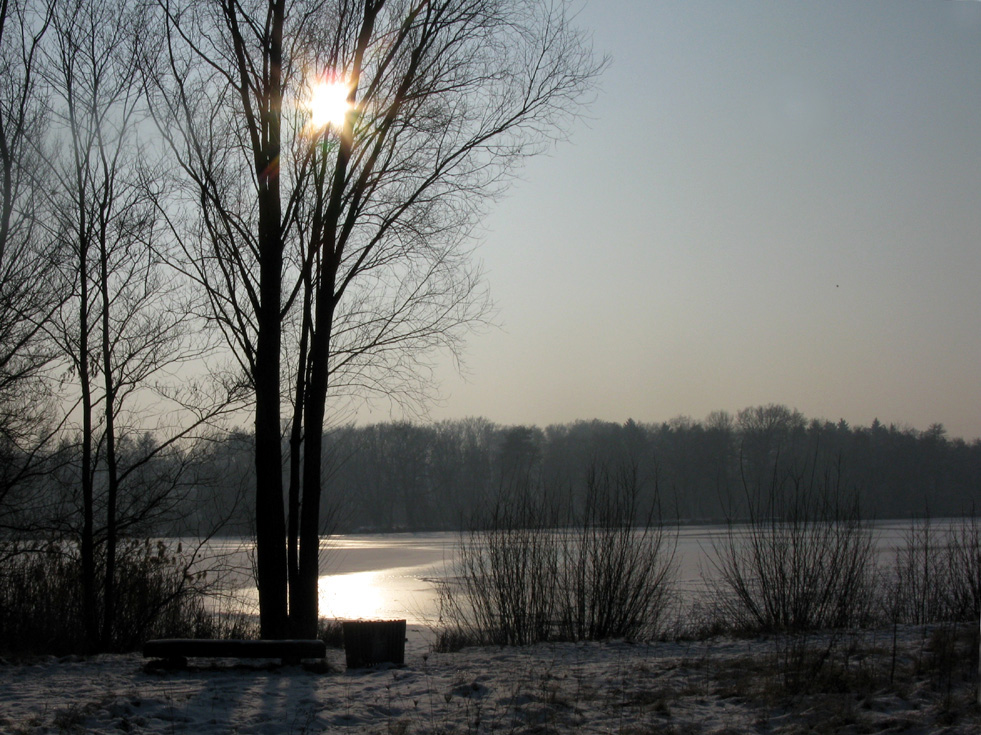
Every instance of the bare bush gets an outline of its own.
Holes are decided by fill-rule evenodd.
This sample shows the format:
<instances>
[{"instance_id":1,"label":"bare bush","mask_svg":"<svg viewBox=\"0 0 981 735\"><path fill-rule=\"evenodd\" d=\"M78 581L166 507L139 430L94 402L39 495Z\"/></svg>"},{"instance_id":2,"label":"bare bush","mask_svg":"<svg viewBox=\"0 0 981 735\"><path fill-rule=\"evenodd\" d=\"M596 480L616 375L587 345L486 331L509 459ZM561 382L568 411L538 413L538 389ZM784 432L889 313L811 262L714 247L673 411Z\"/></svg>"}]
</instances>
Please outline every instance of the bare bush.
<instances>
[{"instance_id":1,"label":"bare bush","mask_svg":"<svg viewBox=\"0 0 981 735\"><path fill-rule=\"evenodd\" d=\"M673 573L673 547L662 525L656 504L642 511L636 468L622 468L617 472L593 467L587 472L587 491L580 514L561 517L547 494L530 488L500 494L482 525L475 525L461 536L459 561L448 582L441 585L442 621L447 627L447 641L520 645L551 639L582 640L654 637L664 617Z\"/></svg>"},{"instance_id":2,"label":"bare bush","mask_svg":"<svg viewBox=\"0 0 981 735\"><path fill-rule=\"evenodd\" d=\"M948 532L948 541L945 555L950 577L949 587L950 593L951 617L958 621L975 621L981 619L981 526L974 512L962 522L951 526Z\"/></svg>"},{"instance_id":3,"label":"bare bush","mask_svg":"<svg viewBox=\"0 0 981 735\"><path fill-rule=\"evenodd\" d=\"M895 623L926 624L944 622L954 623L978 620L981 615L981 528L974 514L965 518L951 520L938 529L930 518L926 517L912 521L897 549L892 584L884 591L891 597L884 605Z\"/></svg>"},{"instance_id":4,"label":"bare bush","mask_svg":"<svg viewBox=\"0 0 981 735\"><path fill-rule=\"evenodd\" d=\"M555 586L559 576L559 545L556 538L557 517L546 496L524 489L500 493L486 518L477 523L461 536L459 561L452 578L458 585L444 584L440 590L443 613L442 617L465 638L474 642L507 645L522 645L550 638L556 610Z\"/></svg>"},{"instance_id":5,"label":"bare bush","mask_svg":"<svg viewBox=\"0 0 981 735\"><path fill-rule=\"evenodd\" d=\"M83 620L81 561L76 547L63 543L9 545L0 550L0 640L3 653L45 653L62 654L84 652L88 647ZM120 583L115 601L117 623L110 649L122 651L134 650L150 637L205 637L214 622L204 603L206 588L204 574L190 574L187 558L174 553L161 542L129 540L120 546L118 559Z\"/></svg>"},{"instance_id":6,"label":"bare bush","mask_svg":"<svg viewBox=\"0 0 981 735\"><path fill-rule=\"evenodd\" d=\"M887 608L894 622L921 624L945 619L948 605L947 577L940 546L942 539L934 529L930 517L912 521L896 551L893 585L886 590L891 599L887 601Z\"/></svg>"},{"instance_id":7,"label":"bare bush","mask_svg":"<svg viewBox=\"0 0 981 735\"><path fill-rule=\"evenodd\" d=\"M842 492L840 466L819 474L812 465L808 471L774 470L770 486L756 490L746 487L748 519L744 525L729 516L726 533L715 549L716 590L725 617L734 627L758 631L805 631L848 627L862 622L870 614L875 588L874 542L871 525L862 519L857 495Z\"/></svg>"},{"instance_id":8,"label":"bare bush","mask_svg":"<svg viewBox=\"0 0 981 735\"><path fill-rule=\"evenodd\" d=\"M668 602L667 596L672 579L675 544L666 534L656 502L645 510L640 507L639 484L636 467L622 467L613 474L608 468L587 470L585 502L577 524L565 538L562 589L565 595L562 601L561 637L575 640L597 640L613 638L654 638L662 622Z\"/></svg>"}]
</instances>

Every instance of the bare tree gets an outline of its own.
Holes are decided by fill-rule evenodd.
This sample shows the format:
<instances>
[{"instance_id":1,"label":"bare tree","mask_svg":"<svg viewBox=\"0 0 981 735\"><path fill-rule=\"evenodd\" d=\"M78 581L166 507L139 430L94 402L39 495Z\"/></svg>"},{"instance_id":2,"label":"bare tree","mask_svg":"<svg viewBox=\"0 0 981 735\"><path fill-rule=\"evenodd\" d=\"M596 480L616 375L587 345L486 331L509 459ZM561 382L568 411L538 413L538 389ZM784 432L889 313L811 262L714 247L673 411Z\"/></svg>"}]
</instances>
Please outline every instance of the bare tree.
<instances>
[{"instance_id":1,"label":"bare tree","mask_svg":"<svg viewBox=\"0 0 981 735\"><path fill-rule=\"evenodd\" d=\"M210 297L212 318L220 325L255 391L258 577L263 635L311 635L316 626L324 426L328 397L357 390L412 398L418 394L417 356L437 348L453 349L485 312L487 303L469 257L469 235L488 199L502 192L514 165L547 145L578 110L600 69L584 37L571 26L564 3L532 0L378 0L319 2L299 0L186 2L158 0L166 28L162 64L148 63L148 84L160 127L185 173L187 199L197 204L197 218L173 224L184 248L186 269ZM281 438L283 409L290 403L288 522L284 510ZM331 89L345 108L329 122L314 107Z\"/></svg>"},{"instance_id":2,"label":"bare tree","mask_svg":"<svg viewBox=\"0 0 981 735\"><path fill-rule=\"evenodd\" d=\"M0 2L0 523L13 509L11 492L28 481L35 472L44 447L54 431L45 413L51 399L45 373L55 354L41 327L59 306L62 291L57 282L57 255L38 223L43 219L40 194L45 186L37 162L39 146L45 132L46 99L38 71L39 50L50 21L50 3L7 0Z\"/></svg>"},{"instance_id":3,"label":"bare tree","mask_svg":"<svg viewBox=\"0 0 981 735\"><path fill-rule=\"evenodd\" d=\"M76 528L81 559L84 618L88 641L103 648L112 646L116 610L117 550L125 527L172 509L181 474L171 467L185 468L177 444L227 409L230 394L199 392L193 401L182 401L180 393L158 387L180 372L181 366L208 353L209 342L193 330L191 312L179 280L166 271L161 246L161 221L151 193L144 181L147 163L141 133L150 132L136 62L144 22L141 8L123 0L95 4L78 0L64 0L55 6L49 43L45 50L45 73L52 92L51 129L66 142L47 157L52 181L50 196L55 214L49 228L63 245L65 282L71 286L71 298L47 328L61 346L68 368L64 386L77 407L69 410L79 443L77 472L69 473L71 494L80 489L81 529ZM157 482L138 481L139 488L128 489L151 462L160 465Z\"/></svg>"}]
</instances>

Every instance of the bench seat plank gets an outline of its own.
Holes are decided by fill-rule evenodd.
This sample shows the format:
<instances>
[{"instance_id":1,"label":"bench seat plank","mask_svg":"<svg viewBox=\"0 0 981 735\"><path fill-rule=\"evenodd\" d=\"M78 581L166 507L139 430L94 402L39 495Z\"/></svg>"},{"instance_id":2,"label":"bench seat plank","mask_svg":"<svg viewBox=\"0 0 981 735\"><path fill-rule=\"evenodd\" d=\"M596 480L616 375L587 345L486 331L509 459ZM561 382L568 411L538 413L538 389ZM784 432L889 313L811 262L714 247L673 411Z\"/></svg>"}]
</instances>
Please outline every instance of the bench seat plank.
<instances>
[{"instance_id":1,"label":"bench seat plank","mask_svg":"<svg viewBox=\"0 0 981 735\"><path fill-rule=\"evenodd\" d=\"M209 639L158 639L146 641L142 650L145 658L165 658L169 659L203 657L228 658L322 659L326 657L326 645L322 640L314 639L274 640Z\"/></svg>"}]
</instances>

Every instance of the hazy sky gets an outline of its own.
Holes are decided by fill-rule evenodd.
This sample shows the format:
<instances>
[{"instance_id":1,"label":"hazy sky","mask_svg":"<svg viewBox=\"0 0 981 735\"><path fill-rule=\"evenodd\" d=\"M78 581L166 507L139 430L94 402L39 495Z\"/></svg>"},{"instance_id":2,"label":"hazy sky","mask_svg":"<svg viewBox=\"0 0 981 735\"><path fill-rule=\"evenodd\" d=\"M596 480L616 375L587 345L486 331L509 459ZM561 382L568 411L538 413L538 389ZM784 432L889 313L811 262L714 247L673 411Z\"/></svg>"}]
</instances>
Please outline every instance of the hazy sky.
<instances>
[{"instance_id":1,"label":"hazy sky","mask_svg":"<svg viewBox=\"0 0 981 735\"><path fill-rule=\"evenodd\" d=\"M499 423L545 424L583 419L658 421L774 402L798 408L804 415L866 425L876 418L921 429L940 421L952 436L981 437L981 3L926 1L588 0L578 22L593 32L596 50L613 57L590 115L552 155L531 160L507 198L487 217L478 250L503 326L469 340L465 380L447 367L442 385L446 401L431 411L434 419L481 415ZM368 421L389 419L385 410L361 413Z\"/></svg>"}]
</instances>

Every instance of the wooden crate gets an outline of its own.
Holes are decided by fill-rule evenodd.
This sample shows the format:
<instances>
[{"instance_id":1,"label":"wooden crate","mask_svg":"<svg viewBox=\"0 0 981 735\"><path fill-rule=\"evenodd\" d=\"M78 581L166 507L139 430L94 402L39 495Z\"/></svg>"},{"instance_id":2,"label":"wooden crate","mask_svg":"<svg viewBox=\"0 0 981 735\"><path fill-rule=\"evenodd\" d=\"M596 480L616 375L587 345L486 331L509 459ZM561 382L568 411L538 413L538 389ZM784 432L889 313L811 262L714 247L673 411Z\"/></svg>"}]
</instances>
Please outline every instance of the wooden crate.
<instances>
[{"instance_id":1,"label":"wooden crate","mask_svg":"<svg viewBox=\"0 0 981 735\"><path fill-rule=\"evenodd\" d=\"M396 665L404 665L404 657L406 626L406 620L396 620L392 621L346 621L342 623L347 669L362 668L378 664L389 663Z\"/></svg>"}]
</instances>

